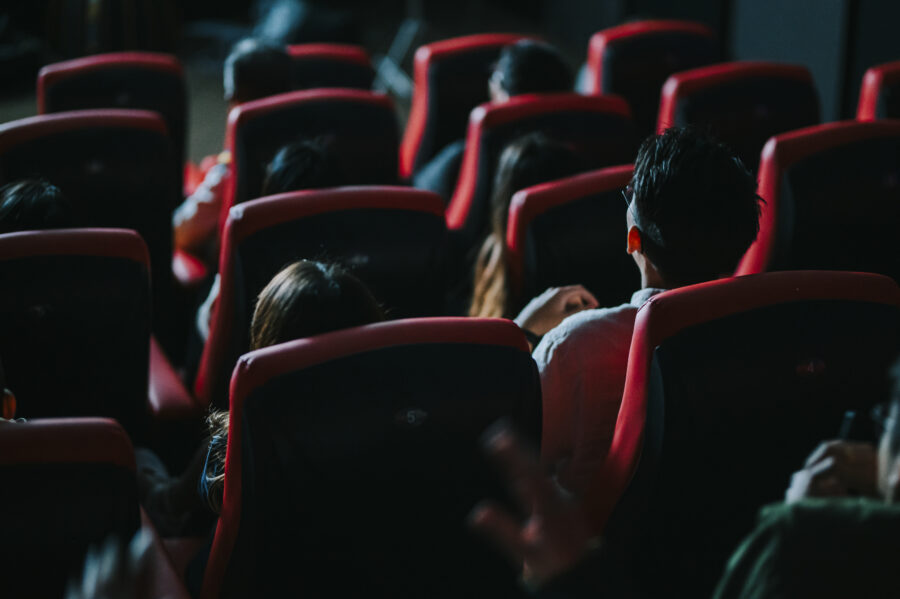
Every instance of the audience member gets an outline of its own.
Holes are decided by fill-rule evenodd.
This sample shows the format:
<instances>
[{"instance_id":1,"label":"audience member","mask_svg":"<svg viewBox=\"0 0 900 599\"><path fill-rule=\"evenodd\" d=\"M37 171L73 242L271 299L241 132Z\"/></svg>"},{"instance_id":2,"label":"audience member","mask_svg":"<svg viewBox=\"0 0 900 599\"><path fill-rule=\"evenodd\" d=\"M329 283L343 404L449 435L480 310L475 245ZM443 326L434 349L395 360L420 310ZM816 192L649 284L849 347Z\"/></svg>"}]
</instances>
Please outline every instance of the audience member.
<instances>
[{"instance_id":1,"label":"audience member","mask_svg":"<svg viewBox=\"0 0 900 599\"><path fill-rule=\"evenodd\" d=\"M225 98L230 110L241 103L289 91L291 87L291 61L283 47L254 39L244 39L234 46L224 65L224 80ZM229 184L230 152L224 151L218 155L214 165L207 172L201 184L173 213L174 241L176 249L210 257L215 255L215 238L224 193Z\"/></svg>"},{"instance_id":2,"label":"audience member","mask_svg":"<svg viewBox=\"0 0 900 599\"><path fill-rule=\"evenodd\" d=\"M251 350L295 339L383 320L383 313L368 288L354 276L338 266L309 260L300 260L281 270L260 293L252 320L250 334ZM204 510L204 504L197 492L198 481L209 506L219 512L224 480L224 461L227 442L228 412L214 412L209 417L210 439L194 456L186 471L178 478L170 478L159 464L149 461L153 457L141 453L139 472L143 502L163 536L181 534L198 510Z\"/></svg>"},{"instance_id":3,"label":"audience member","mask_svg":"<svg viewBox=\"0 0 900 599\"><path fill-rule=\"evenodd\" d=\"M21 231L63 228L72 226L73 220L70 208L59 188L43 180L32 180L28 179L10 183L0 188L0 234Z\"/></svg>"},{"instance_id":4,"label":"audience member","mask_svg":"<svg viewBox=\"0 0 900 599\"><path fill-rule=\"evenodd\" d=\"M261 196L271 195L307 189L315 189L329 187L338 185L342 178L333 158L321 143L311 140L300 140L281 147L267 167L261 192ZM220 278L217 272L214 279L206 300L198 307L196 325L200 341L205 343L208 337L212 313L220 291ZM198 354L198 351L189 350L188 355Z\"/></svg>"},{"instance_id":5,"label":"audience member","mask_svg":"<svg viewBox=\"0 0 900 599\"><path fill-rule=\"evenodd\" d=\"M632 183L626 191L627 210L626 245L641 274L641 289L635 292L629 303L610 308L586 310L566 318L558 299L545 294L526 305L515 321L535 338L545 335L533 352L541 375L544 408L543 457L551 464L559 464L556 472L563 487L579 494L609 449L621 399L635 316L640 305L660 291L732 275L743 254L758 234L759 201L755 179L729 149L688 129L672 129L644 141L638 153Z\"/></svg>"},{"instance_id":6,"label":"audience member","mask_svg":"<svg viewBox=\"0 0 900 599\"><path fill-rule=\"evenodd\" d=\"M469 311L470 316L511 318L521 306L509 287L506 248L506 229L510 201L517 191L530 186L574 174L578 171L578 159L575 153L567 146L549 139L540 133L531 133L517 139L506 147L500 157L491 200L490 229L485 231L475 263L473 293ZM582 290L581 306L587 308L597 308L596 301L587 290Z\"/></svg>"},{"instance_id":7,"label":"audience member","mask_svg":"<svg viewBox=\"0 0 900 599\"><path fill-rule=\"evenodd\" d=\"M886 597L896 595L896 565L900 557L900 504L896 504L900 480L900 360L893 367L894 391L881 422L883 429L878 447L838 441L823 444L812 453L801 471L794 475L784 503L765 507L760 512L758 525L734 552L714 593L716 599L779 597ZM639 581L625 579L628 569L617 561L621 553L605 539L592 539L581 506L544 474L536 459L519 442L512 431L501 424L486 435L486 448L506 473L521 505L530 516L522 525L498 505L483 503L470 513L470 524L488 537L522 566L524 581L547 597L643 597Z\"/></svg>"},{"instance_id":8,"label":"audience member","mask_svg":"<svg viewBox=\"0 0 900 599\"><path fill-rule=\"evenodd\" d=\"M557 49L546 43L534 40L522 40L504 47L489 79L488 88L490 101L500 103L508 101L511 97L524 94L561 92L572 91L575 76ZM414 175L413 186L436 192L449 202L454 190L465 148L465 140L461 139L449 144Z\"/></svg>"}]
</instances>

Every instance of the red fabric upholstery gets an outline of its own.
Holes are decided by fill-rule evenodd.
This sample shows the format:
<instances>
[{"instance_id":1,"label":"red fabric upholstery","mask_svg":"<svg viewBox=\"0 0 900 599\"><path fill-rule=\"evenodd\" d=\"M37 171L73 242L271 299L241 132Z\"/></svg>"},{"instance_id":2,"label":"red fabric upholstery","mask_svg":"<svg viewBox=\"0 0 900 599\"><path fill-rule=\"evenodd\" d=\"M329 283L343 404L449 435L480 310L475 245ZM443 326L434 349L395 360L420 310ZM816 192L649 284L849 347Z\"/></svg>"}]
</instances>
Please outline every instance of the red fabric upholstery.
<instances>
[{"instance_id":1,"label":"red fabric upholstery","mask_svg":"<svg viewBox=\"0 0 900 599\"><path fill-rule=\"evenodd\" d=\"M25 423L3 424L0 436L0 464L75 463L107 463L134 471L135 463L132 444L127 434L116 421L104 418L67 418L34 420Z\"/></svg>"},{"instance_id":2,"label":"red fabric upholstery","mask_svg":"<svg viewBox=\"0 0 900 599\"><path fill-rule=\"evenodd\" d=\"M879 101L884 102L886 93L900 82L900 61L896 61L869 68L865 73L860 91L856 117L859 121L869 121L881 118L898 118L900 114L891 114L887 106L880 108Z\"/></svg>"},{"instance_id":3,"label":"red fabric upholstery","mask_svg":"<svg viewBox=\"0 0 900 599\"><path fill-rule=\"evenodd\" d=\"M142 264L149 269L149 257L146 245L137 233L131 230L121 229L101 229L85 228L81 229L64 229L10 233L0 236L0 261L36 256L77 255L125 258Z\"/></svg>"},{"instance_id":4,"label":"red fabric upholstery","mask_svg":"<svg viewBox=\"0 0 900 599\"><path fill-rule=\"evenodd\" d=\"M203 410L193 399L155 338L151 338L150 351L150 358L149 391L148 396L151 415L157 420L183 420L202 416Z\"/></svg>"},{"instance_id":5,"label":"red fabric upholstery","mask_svg":"<svg viewBox=\"0 0 900 599\"><path fill-rule=\"evenodd\" d=\"M219 597L225 573L241 527L242 491L242 427L245 402L252 392L277 377L325 363L339 358L395 346L442 344L480 344L505 347L528 353L528 345L520 329L509 321L500 319L430 318L378 323L285 343L251 352L241 357L231 378L229 432L226 460L223 505L205 575L201 598L208 599Z\"/></svg>"},{"instance_id":6,"label":"red fabric upholstery","mask_svg":"<svg viewBox=\"0 0 900 599\"><path fill-rule=\"evenodd\" d=\"M294 59L314 58L345 62L351 62L366 66L371 66L371 61L365 49L360 46L325 43L311 43L307 44L303 44L287 45L287 54Z\"/></svg>"},{"instance_id":7,"label":"red fabric upholstery","mask_svg":"<svg viewBox=\"0 0 900 599\"><path fill-rule=\"evenodd\" d=\"M440 63L453 61L470 54L487 50L492 50L499 54L500 49L523 38L517 34L479 34L434 42L417 48L414 59L414 85L412 103L400 150L400 176L404 179L411 177L415 169L434 156L440 147L431 148L423 156L419 157L423 141L430 129L436 129L443 115L431 113L429 108L436 100L430 96L438 92L431 88L429 81L432 71ZM487 98L488 80L485 74L483 94ZM453 98L437 98L439 103L450 102ZM471 110L478 102L464 107L466 111ZM459 132L460 138L464 133L464 123Z\"/></svg>"},{"instance_id":8,"label":"red fabric upholstery","mask_svg":"<svg viewBox=\"0 0 900 599\"><path fill-rule=\"evenodd\" d=\"M760 164L758 193L766 202L761 205L760 230L757 239L750 247L739 265L736 274L740 275L764 272L769 266L778 241L778 231L780 226L779 203L785 170L796 163L814 155L862 141L883 138L900 138L900 120L888 120L875 123L861 123L850 121L830 123L781 134L770 139L763 150ZM847 173L847 177L853 177L852 173Z\"/></svg>"},{"instance_id":9,"label":"red fabric upholstery","mask_svg":"<svg viewBox=\"0 0 900 599\"><path fill-rule=\"evenodd\" d=\"M177 58L168 54L145 52L120 52L88 56L46 65L39 71L37 83L37 92L38 114L48 113L46 98L47 90L56 84L71 77L76 77L85 73L107 70L111 67L116 68L126 67L130 69L162 71L180 79L184 78L183 68Z\"/></svg>"},{"instance_id":10,"label":"red fabric upholstery","mask_svg":"<svg viewBox=\"0 0 900 599\"><path fill-rule=\"evenodd\" d=\"M616 131L597 131L595 141L600 145L607 141L609 146L616 146L625 158L619 158L618 163L631 159L634 142L630 121L630 111L624 100L615 96L585 96L567 93L517 96L502 104L495 105L483 104L471 112L465 152L457 185L446 213L448 226L452 230L469 229L474 221L484 217L477 211L486 211L489 184L493 179L496 164L484 165L486 157L481 156L486 136L498 128L519 125L526 131L537 123L544 127L551 127L554 119L565 120L591 116L607 117ZM601 167L607 164L595 164L590 166ZM604 133L608 134L608 139L604 139Z\"/></svg>"},{"instance_id":11,"label":"red fabric upholstery","mask_svg":"<svg viewBox=\"0 0 900 599\"><path fill-rule=\"evenodd\" d=\"M611 90L602 89L603 75L603 57L610 47L623 41L639 38L648 38L660 35L679 34L698 36L705 38L714 38L714 32L703 24L689 21L669 20L648 20L628 23L602 30L593 35L589 43L587 63L587 93L616 93ZM665 60L665 56L661 55L659 60Z\"/></svg>"},{"instance_id":12,"label":"red fabric upholstery","mask_svg":"<svg viewBox=\"0 0 900 599\"><path fill-rule=\"evenodd\" d=\"M287 51L293 62L294 89L307 89L327 87L342 87L370 90L375 74L369 56L365 49L359 46L322 43L287 45Z\"/></svg>"},{"instance_id":13,"label":"red fabric upholstery","mask_svg":"<svg viewBox=\"0 0 900 599\"><path fill-rule=\"evenodd\" d=\"M734 150L748 168L754 171L757 167L760 153L769 137L788 131L818 124L820 119L818 98L810 72L804 66L762 62L732 62L697 68L672 75L663 86L657 122L657 134L672 126L694 125L711 133Z\"/></svg>"},{"instance_id":14,"label":"red fabric upholstery","mask_svg":"<svg viewBox=\"0 0 900 599\"><path fill-rule=\"evenodd\" d=\"M335 125L326 134L332 138L353 138L346 140L357 147L357 152L370 152L366 155L336 156L345 181L349 184L380 184L394 181L360 180L347 170L356 162L367 160L374 163L386 160L382 154L390 149L393 154L391 177L396 180L396 139L369 139L363 126L348 124L363 111L376 112L383 122L372 126L388 123L396 136L396 118L392 101L388 96L363 90L347 89L312 89L281 94L241 104L230 112L226 129L225 147L231 154L229 187L226 191L220 219L220 229L224 228L230 207L258 196L262 181L259 173L254 177L241 170L252 165L261 171L271 154L261 160L251 160L251 154L260 151L243 141L242 131L263 127L270 129L277 126L279 135L285 139L282 143L275 140L273 151L280 145L303 135L314 137L320 133L323 107L327 106L327 112ZM361 147L365 141L375 143L371 151ZM343 126L355 129L338 131ZM285 125L289 118L291 125Z\"/></svg>"},{"instance_id":15,"label":"red fabric upholstery","mask_svg":"<svg viewBox=\"0 0 900 599\"><path fill-rule=\"evenodd\" d=\"M535 218L553 208L589 196L622 189L630 182L634 168L630 165L610 167L539 185L519 191L513 197L510 203L506 240L512 287L521 290L523 283L522 279L525 247L528 229Z\"/></svg>"},{"instance_id":16,"label":"red fabric upholstery","mask_svg":"<svg viewBox=\"0 0 900 599\"><path fill-rule=\"evenodd\" d=\"M3 329L0 351L7 369L10 387L19 395L19 414L24 417L99 415L117 417L132 435L141 434L146 423L147 403L147 371L150 331L149 257L146 245L135 231L121 229L62 229L0 234L0 263L6 283L19 286L15 297L3 303L0 325ZM35 267L43 270L33 283L26 281ZM48 287L47 278L55 283Z\"/></svg>"},{"instance_id":17,"label":"red fabric upholstery","mask_svg":"<svg viewBox=\"0 0 900 599\"><path fill-rule=\"evenodd\" d=\"M236 334L233 330L236 313L232 292L239 284L237 278L238 258L237 254L242 242L252 235L268 228L325 213L364 209L381 209L430 214L441 217L443 213L443 202L437 194L411 188L373 187L350 187L287 193L247 202L231 209L225 229L220 257L219 272L221 279L221 290L210 328L210 335L204 349L194 386L195 394L203 405L207 405L222 393L233 365L228 360ZM280 263L285 264L289 256Z\"/></svg>"},{"instance_id":18,"label":"red fabric upholstery","mask_svg":"<svg viewBox=\"0 0 900 599\"><path fill-rule=\"evenodd\" d=\"M165 123L159 116L149 111L141 110L107 109L96 109L65 112L30 117L0 124L0 153L21 144L35 139L73 130L88 129L94 127L118 127L140 129L166 134L167 130Z\"/></svg>"},{"instance_id":19,"label":"red fabric upholstery","mask_svg":"<svg viewBox=\"0 0 900 599\"><path fill-rule=\"evenodd\" d=\"M610 453L586 495L585 504L593 531L600 533L629 484L641 458L647 407L648 384L654 349L664 340L689 327L762 307L788 303L822 299L878 303L900 307L900 288L889 278L873 274L808 271L786 271L709 282L669 291L653 297L638 311L629 357L625 388Z\"/></svg>"},{"instance_id":20,"label":"red fabric upholstery","mask_svg":"<svg viewBox=\"0 0 900 599\"><path fill-rule=\"evenodd\" d=\"M190 594L182 581L183 577L183 571L179 571L169 552L168 547L160 537L147 514L142 507L141 512L141 523L142 531L150 536L151 543L148 551L149 556L146 568L147 578L144 582L147 586L145 591L148 597L164 597L174 599L190 599Z\"/></svg>"}]
</instances>

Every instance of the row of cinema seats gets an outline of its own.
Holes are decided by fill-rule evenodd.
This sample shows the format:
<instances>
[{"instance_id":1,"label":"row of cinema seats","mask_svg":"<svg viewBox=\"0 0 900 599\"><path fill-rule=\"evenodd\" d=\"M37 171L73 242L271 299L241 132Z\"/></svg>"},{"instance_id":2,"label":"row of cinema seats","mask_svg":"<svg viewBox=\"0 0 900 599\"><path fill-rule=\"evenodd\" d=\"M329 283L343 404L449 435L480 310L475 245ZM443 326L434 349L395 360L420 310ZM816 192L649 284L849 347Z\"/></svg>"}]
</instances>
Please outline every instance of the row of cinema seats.
<instances>
[{"instance_id":1,"label":"row of cinema seats","mask_svg":"<svg viewBox=\"0 0 900 599\"><path fill-rule=\"evenodd\" d=\"M352 265L396 317L441 315L449 232L474 232L483 221L498 151L508 140L533 127L548 128L609 168L520 191L511 206L507 240L514 282L529 295L550 285L584 281L604 304L620 303L638 286L633 266L621 251L625 207L619 192L628 179L638 134L625 101L608 95L531 97L469 111L486 97L487 67L510 37L483 36L434 44L417 52L414 106L428 114L410 120L403 143L389 99L360 89L299 91L245 104L231 113L226 133L236 182L222 212L221 297L192 397L185 391L150 334L152 320L165 326L166 298L151 297L172 278L168 217L181 189L180 160L161 117L142 110L100 110L44 115L0 127L0 183L39 174L59 184L96 226L125 226L133 231L90 230L21 233L0 236L0 280L18 292L4 297L0 353L23 416L106 416L116 418L136 443L153 440L160 421L196 418L209 406L232 406L225 503L204 585L204 597L274 594L303 571L309 590L351 595L381 584L385 594L443 596L470 594L475 580L486 596L508 596L515 573L459 528L475 499L504 496L496 476L482 461L475 439L498 416L510 417L537 443L544 408L522 334L510 323L469 319L399 320L244 354L252 300L275 271L293 258L337 257ZM898 347L898 263L889 241L896 237L900 126L893 122L828 124L782 133L819 119L776 94L785 78L802 85L809 79L796 68L735 63L675 76L667 86L673 122L699 122L704 107L717 110L710 122L746 124L760 163L760 191L765 199L761 234L738 272L809 268L868 270L893 276L814 272L758 275L667 292L641 309L614 450L590 499L595 530L634 539L636 562L679 554L671 580L711 580L761 503L778 498L788 473L817 441L834 435L845 410L860 409L886 395L882 374ZM0 508L11 504L25 523L54 509L30 498L69 497L73 508L40 532L16 526L30 549L3 558L30 581L42 574L40 548L67 530L72 557L113 529L126 534L139 527L130 465L119 424L37 422L20 425L16 436L0 435L0 443L44 443L55 450L32 454L2 445L0 468L9 484L0 489ZM449 207L431 193L394 187L355 187L253 199L266 160L278 143L312 124L337 137L345 165L363 169L355 183L391 183L403 178L413 122L427 141L439 111L453 105L435 95L465 89L448 83L466 75L484 97L459 110L458 139L470 126L462 176ZM83 480L71 467L107 472L110 463L120 469L102 484L45 488L47 473ZM686 504L696 496L672 496L686 478L706 489L703 468L714 468L723 486L703 495L711 504ZM665 56L673 71L715 62L678 63L657 39L644 54ZM758 462L742 451L756 437L776 439ZM690 515L678 527L642 525L633 514L650 513L648 523L668 522L672 511ZM699 529L718 532L709 546L681 542ZM177 590L167 557L160 549L157 573ZM487 58L464 62L468 42L473 40ZM666 33L666 23L630 27L639 34ZM778 134L761 154L763 126ZM612 77L614 58L602 58L603 78ZM655 113L666 74L661 74L652 99ZM759 494L725 492L729 487L752 486ZM74 450L93 435L94 453ZM702 450L711 443L728 449L711 456ZM728 514L712 500L727 495ZM678 104L704 90L706 100ZM630 56L627 43L608 56ZM739 460L732 471L715 459Z\"/></svg>"},{"instance_id":2,"label":"row of cinema seats","mask_svg":"<svg viewBox=\"0 0 900 599\"><path fill-rule=\"evenodd\" d=\"M397 596L456 596L477 587L486 596L511 596L515 573L461 527L472 503L487 496L508 502L497 477L476 448L478 435L498 417L509 417L528 439L539 440L542 406L536 369L521 331L506 320L434 318L394 321L350 329L259 350L242 356L232 374L225 499L203 584L203 597L271 596L286 588L298 588L315 596L378 591ZM611 453L585 503L595 531L622 538L639 575L644 567L669 589L710 587L735 544L751 527L758 506L779 499L789 474L819 440L834 436L848 409L863 413L887 393L885 370L900 347L900 288L889 278L871 274L805 271L772 273L712 282L666 292L647 303L638 313L622 406ZM46 569L48 551L56 564L76 564L86 545L114 531L127 536L139 526L131 446L125 433L115 421L71 419L5 425L0 434L0 509L17 517L6 525L1 551L6 565L16 570L11 596L42 596L65 581L66 568ZM162 549L154 552L156 584L180 588Z\"/></svg>"}]
</instances>

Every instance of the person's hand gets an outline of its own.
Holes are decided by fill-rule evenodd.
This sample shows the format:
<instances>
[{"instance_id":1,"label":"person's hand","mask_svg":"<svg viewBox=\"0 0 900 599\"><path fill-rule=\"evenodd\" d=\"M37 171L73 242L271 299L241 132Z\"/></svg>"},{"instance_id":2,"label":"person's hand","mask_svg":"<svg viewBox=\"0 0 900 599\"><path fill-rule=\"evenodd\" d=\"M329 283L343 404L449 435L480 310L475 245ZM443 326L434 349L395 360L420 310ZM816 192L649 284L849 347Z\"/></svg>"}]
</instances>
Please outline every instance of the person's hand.
<instances>
[{"instance_id":1,"label":"person's hand","mask_svg":"<svg viewBox=\"0 0 900 599\"><path fill-rule=\"evenodd\" d=\"M541 294L531 300L514 320L521 329L526 329L538 336L542 336L555 327L564 319L570 315L583 310L596 308L598 303L594 296L581 285L549 288Z\"/></svg>"},{"instance_id":2,"label":"person's hand","mask_svg":"<svg viewBox=\"0 0 900 599\"><path fill-rule=\"evenodd\" d=\"M492 429L486 436L486 449L506 473L523 511L531 514L523 524L498 505L485 501L475 507L469 515L470 526L491 539L510 557L523 568L523 578L527 583L537 586L575 566L589 548L590 542L587 523L579 505L566 496L552 480L542 472L537 460L524 449L508 426L501 424Z\"/></svg>"},{"instance_id":3,"label":"person's hand","mask_svg":"<svg viewBox=\"0 0 900 599\"><path fill-rule=\"evenodd\" d=\"M140 529L126 546L116 537L109 537L102 546L92 546L87 553L81 578L71 579L65 594L66 599L115 599L126 597L139 599L147 595L146 583L143 579L151 560L152 536L148 533Z\"/></svg>"},{"instance_id":4,"label":"person's hand","mask_svg":"<svg viewBox=\"0 0 900 599\"><path fill-rule=\"evenodd\" d=\"M790 486L786 493L785 501L791 503L812 497L839 497L851 495L877 496L877 452L871 444L837 441L829 441L819 445L806 461L804 468L793 475Z\"/></svg>"}]
</instances>

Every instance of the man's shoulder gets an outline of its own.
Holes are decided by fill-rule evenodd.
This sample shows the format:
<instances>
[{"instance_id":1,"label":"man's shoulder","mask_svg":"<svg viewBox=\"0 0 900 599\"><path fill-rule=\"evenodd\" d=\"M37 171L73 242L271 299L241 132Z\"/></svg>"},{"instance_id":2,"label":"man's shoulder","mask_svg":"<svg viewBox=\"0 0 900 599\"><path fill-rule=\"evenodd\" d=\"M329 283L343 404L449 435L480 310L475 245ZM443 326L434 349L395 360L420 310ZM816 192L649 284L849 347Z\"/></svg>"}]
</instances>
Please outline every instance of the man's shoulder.
<instances>
[{"instance_id":1,"label":"man's shoulder","mask_svg":"<svg viewBox=\"0 0 900 599\"><path fill-rule=\"evenodd\" d=\"M547 333L535 352L554 352L564 349L578 350L586 344L595 344L599 343L608 344L615 339L627 337L629 343L633 329L635 315L638 308L631 304L624 304L614 307L586 310L570 316L565 319L556 327Z\"/></svg>"}]
</instances>

